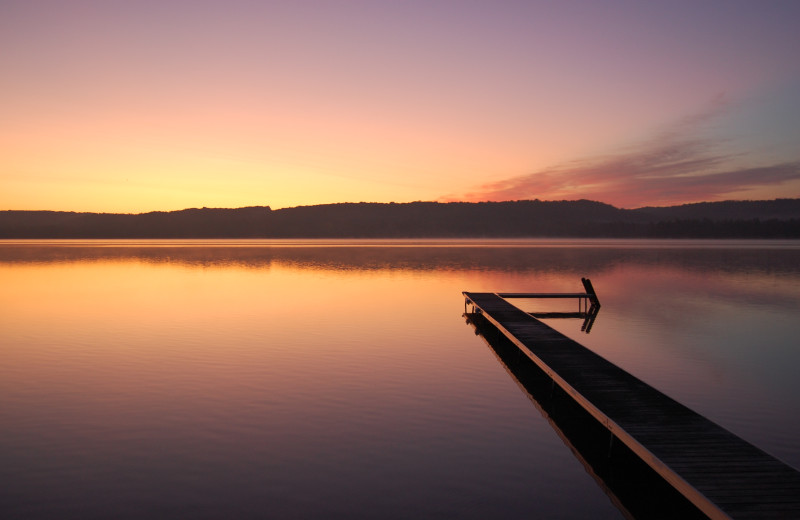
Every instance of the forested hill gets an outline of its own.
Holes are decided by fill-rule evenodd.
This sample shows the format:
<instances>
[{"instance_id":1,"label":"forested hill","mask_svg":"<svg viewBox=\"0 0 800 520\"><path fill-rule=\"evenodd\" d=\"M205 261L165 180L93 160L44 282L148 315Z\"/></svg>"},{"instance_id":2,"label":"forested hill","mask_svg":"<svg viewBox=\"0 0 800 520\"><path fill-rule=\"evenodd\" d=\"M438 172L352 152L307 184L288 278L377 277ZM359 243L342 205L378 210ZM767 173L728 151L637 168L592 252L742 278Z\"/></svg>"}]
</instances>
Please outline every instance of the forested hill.
<instances>
[{"instance_id":1,"label":"forested hill","mask_svg":"<svg viewBox=\"0 0 800 520\"><path fill-rule=\"evenodd\" d=\"M134 214L82 213L46 211L0 211L0 238L354 238L549 237L756 238L800 238L800 199L780 199L768 201L731 201L628 210L593 201L531 201L464 203L415 202L411 203L347 203L298 207L272 210L268 206L231 209L208 208Z\"/></svg>"}]
</instances>

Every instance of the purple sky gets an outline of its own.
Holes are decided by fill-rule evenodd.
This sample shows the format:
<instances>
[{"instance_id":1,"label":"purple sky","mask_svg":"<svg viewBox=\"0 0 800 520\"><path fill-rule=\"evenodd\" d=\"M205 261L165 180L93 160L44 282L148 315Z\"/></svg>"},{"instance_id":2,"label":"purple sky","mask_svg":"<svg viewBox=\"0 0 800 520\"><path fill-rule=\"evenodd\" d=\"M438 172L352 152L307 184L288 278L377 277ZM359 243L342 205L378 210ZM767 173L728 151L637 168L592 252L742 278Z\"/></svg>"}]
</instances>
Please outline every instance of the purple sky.
<instances>
[{"instance_id":1,"label":"purple sky","mask_svg":"<svg viewBox=\"0 0 800 520\"><path fill-rule=\"evenodd\" d=\"M0 13L0 209L46 209L133 212L203 206L296 205L351 201L562 199L590 198L626 207L727 199L800 197L800 1L587 2L363 1L27 1L3 0Z\"/></svg>"}]
</instances>

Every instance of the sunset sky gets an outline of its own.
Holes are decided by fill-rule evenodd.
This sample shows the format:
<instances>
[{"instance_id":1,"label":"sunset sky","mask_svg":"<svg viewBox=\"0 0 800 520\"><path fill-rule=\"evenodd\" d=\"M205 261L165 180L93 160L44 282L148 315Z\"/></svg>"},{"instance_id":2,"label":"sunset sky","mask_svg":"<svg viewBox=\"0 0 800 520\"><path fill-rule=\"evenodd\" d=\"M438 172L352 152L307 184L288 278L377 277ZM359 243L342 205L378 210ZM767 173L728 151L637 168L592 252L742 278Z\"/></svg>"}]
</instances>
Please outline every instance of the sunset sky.
<instances>
[{"instance_id":1,"label":"sunset sky","mask_svg":"<svg viewBox=\"0 0 800 520\"><path fill-rule=\"evenodd\" d=\"M335 202L440 200L593 199L624 207L678 204L703 200L800 198L800 1L552 1L136 0L1 0L0 5L0 208L119 212L269 205L274 208Z\"/></svg>"}]
</instances>

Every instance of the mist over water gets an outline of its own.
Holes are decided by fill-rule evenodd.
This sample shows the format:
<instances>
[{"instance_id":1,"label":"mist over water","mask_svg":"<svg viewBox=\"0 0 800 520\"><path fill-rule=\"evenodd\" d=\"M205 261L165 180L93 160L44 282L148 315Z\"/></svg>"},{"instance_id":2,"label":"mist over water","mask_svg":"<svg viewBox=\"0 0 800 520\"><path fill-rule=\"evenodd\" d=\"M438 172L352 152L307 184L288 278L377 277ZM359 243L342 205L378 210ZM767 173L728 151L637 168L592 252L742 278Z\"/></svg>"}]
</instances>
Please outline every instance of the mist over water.
<instances>
[{"instance_id":1,"label":"mist over water","mask_svg":"<svg viewBox=\"0 0 800 520\"><path fill-rule=\"evenodd\" d=\"M591 277L603 306L590 334L580 333L580 320L550 320L550 324L664 392L795 467L800 467L800 383L797 379L800 294L800 243L762 241L498 241L0 241L0 507L8 518L214 518L425 517L458 518L622 518L619 511L463 317L463 291L580 291L580 277Z\"/></svg>"}]
</instances>

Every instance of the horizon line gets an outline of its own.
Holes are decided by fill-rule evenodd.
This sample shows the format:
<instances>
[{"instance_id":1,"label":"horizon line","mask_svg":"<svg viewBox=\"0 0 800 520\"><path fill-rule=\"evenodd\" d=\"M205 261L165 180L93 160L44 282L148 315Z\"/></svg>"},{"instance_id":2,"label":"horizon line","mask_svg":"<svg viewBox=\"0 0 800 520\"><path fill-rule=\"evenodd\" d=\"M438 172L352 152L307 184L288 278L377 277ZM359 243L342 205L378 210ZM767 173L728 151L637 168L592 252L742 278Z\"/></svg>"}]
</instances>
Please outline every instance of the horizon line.
<instances>
[{"instance_id":1,"label":"horizon line","mask_svg":"<svg viewBox=\"0 0 800 520\"><path fill-rule=\"evenodd\" d=\"M113 215L141 215L151 213L168 213L193 210L235 210L244 209L267 208L272 211L310 207L344 205L350 204L403 205L422 203L440 204L444 205L451 204L483 204L487 203L496 204L522 202L562 203L567 202L589 202L603 204L621 210L636 210L650 208L670 208L703 204L711 204L735 202L770 202L782 200L800 200L796 197L778 197L771 199L728 199L712 201L698 201L667 205L648 205L631 208L620 207L601 201L587 198L550 200L542 199L521 199L474 201L453 201L419 200L406 202L350 201L313 204L306 204L273 208L269 204L263 205L252 205L233 207L212 207L208 206L196 207L190 207L168 210L154 210L134 212L96 211L39 209L4 209L0 211L74 213L87 213Z\"/></svg>"}]
</instances>

